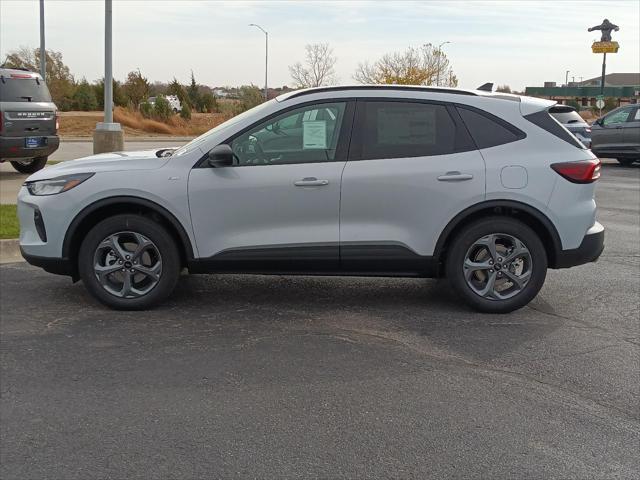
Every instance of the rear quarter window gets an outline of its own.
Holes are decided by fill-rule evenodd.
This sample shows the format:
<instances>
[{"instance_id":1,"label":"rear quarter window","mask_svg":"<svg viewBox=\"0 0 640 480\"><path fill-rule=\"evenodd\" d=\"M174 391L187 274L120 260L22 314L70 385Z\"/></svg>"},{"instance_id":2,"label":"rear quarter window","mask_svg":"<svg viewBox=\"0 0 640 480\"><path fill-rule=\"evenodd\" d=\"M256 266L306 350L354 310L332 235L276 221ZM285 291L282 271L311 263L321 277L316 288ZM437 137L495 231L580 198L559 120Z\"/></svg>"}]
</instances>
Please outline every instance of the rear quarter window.
<instances>
[{"instance_id":1,"label":"rear quarter window","mask_svg":"<svg viewBox=\"0 0 640 480\"><path fill-rule=\"evenodd\" d=\"M34 78L12 78L2 77L0 80L0 101L5 102L51 102L51 97L48 89L45 83L41 80L38 81Z\"/></svg>"},{"instance_id":2,"label":"rear quarter window","mask_svg":"<svg viewBox=\"0 0 640 480\"><path fill-rule=\"evenodd\" d=\"M478 111L462 107L458 107L458 111L465 125L478 148L481 149L492 147L518 141L526 136L523 132L508 123L503 121L492 115L485 112L481 113Z\"/></svg>"},{"instance_id":3,"label":"rear quarter window","mask_svg":"<svg viewBox=\"0 0 640 480\"><path fill-rule=\"evenodd\" d=\"M527 115L524 118L558 138L580 149L586 149L586 147L572 134L563 126L546 110L542 110L542 111Z\"/></svg>"}]
</instances>

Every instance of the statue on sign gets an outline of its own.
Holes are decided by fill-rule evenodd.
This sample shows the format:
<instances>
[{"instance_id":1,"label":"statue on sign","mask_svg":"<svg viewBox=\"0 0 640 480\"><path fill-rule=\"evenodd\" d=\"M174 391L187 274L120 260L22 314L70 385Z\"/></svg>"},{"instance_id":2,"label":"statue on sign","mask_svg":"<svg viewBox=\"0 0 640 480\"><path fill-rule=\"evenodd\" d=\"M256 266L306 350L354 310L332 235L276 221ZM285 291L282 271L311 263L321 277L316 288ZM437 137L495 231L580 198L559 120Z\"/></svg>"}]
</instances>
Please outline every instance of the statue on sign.
<instances>
[{"instance_id":1,"label":"statue on sign","mask_svg":"<svg viewBox=\"0 0 640 480\"><path fill-rule=\"evenodd\" d=\"M619 31L619 27L616 25L611 23L608 19L604 19L604 21L600 25L592 27L587 30L590 32L596 30L602 31L601 42L612 42L611 35L611 31Z\"/></svg>"}]
</instances>

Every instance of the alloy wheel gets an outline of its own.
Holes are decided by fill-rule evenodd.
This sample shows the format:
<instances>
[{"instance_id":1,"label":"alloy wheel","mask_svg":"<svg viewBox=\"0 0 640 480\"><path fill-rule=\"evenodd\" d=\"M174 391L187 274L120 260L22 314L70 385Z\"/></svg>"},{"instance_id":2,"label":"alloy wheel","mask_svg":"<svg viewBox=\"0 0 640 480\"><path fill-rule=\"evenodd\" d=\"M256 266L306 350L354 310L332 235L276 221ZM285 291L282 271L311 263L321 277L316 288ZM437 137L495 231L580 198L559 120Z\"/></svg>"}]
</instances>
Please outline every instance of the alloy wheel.
<instances>
[{"instance_id":1,"label":"alloy wheel","mask_svg":"<svg viewBox=\"0 0 640 480\"><path fill-rule=\"evenodd\" d=\"M522 241L514 236L501 233L496 233L484 236L474 242L468 250L464 258L464 277L469 288L478 295L489 300L504 300L513 297L521 292L531 279L533 265L530 251Z\"/></svg>"},{"instance_id":2,"label":"alloy wheel","mask_svg":"<svg viewBox=\"0 0 640 480\"><path fill-rule=\"evenodd\" d=\"M94 254L93 270L97 280L106 291L115 296L122 298L137 298L145 295L151 291L158 283L162 274L162 258L156 245L148 238L136 232L122 231L108 236L99 243Z\"/></svg>"}]
</instances>

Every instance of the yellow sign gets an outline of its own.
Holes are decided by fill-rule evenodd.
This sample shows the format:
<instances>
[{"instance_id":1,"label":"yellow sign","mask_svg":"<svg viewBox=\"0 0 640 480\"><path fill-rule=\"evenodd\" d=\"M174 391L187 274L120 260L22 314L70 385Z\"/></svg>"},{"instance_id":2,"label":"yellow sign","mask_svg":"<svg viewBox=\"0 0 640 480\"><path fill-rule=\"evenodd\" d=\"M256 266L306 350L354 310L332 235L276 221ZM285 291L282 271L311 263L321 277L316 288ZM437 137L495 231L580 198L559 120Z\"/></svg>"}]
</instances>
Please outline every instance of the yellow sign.
<instances>
[{"instance_id":1,"label":"yellow sign","mask_svg":"<svg viewBox=\"0 0 640 480\"><path fill-rule=\"evenodd\" d=\"M617 53L619 48L618 42L612 41L607 42L605 41L601 41L592 43L592 53Z\"/></svg>"}]
</instances>

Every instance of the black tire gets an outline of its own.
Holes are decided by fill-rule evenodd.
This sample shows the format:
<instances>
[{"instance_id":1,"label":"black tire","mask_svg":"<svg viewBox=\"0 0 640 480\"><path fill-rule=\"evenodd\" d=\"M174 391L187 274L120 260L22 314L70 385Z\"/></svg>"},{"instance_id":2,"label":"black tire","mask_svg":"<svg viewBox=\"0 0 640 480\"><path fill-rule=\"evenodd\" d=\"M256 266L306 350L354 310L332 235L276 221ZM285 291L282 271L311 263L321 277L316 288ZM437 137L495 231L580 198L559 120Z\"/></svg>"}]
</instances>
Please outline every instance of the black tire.
<instances>
[{"instance_id":1,"label":"black tire","mask_svg":"<svg viewBox=\"0 0 640 480\"><path fill-rule=\"evenodd\" d=\"M78 271L87 289L95 298L108 307L118 310L142 310L152 308L168 297L174 289L178 280L181 267L179 251L172 236L164 227L148 218L138 215L123 214L110 217L102 221L90 230L81 245L78 258ZM125 298L116 296L105 289L98 279L94 269L94 257L102 241L106 238L119 232L133 232L142 235L152 242L159 253L161 261L161 273L154 287L144 295L133 298Z\"/></svg>"},{"instance_id":2,"label":"black tire","mask_svg":"<svg viewBox=\"0 0 640 480\"><path fill-rule=\"evenodd\" d=\"M621 158L617 158L617 161L623 166L628 167L632 165L633 163L637 161L637 159Z\"/></svg>"},{"instance_id":3,"label":"black tire","mask_svg":"<svg viewBox=\"0 0 640 480\"><path fill-rule=\"evenodd\" d=\"M545 280L548 263L545 249L538 235L527 225L513 218L496 216L482 219L470 224L457 233L448 250L446 261L446 274L452 287L468 305L481 312L488 313L506 313L519 309L526 305L537 295ZM531 260L529 280L520 291L510 298L497 300L486 298L475 292L467 282L465 277L464 264L466 255L478 240L493 234L502 234L514 237L522 242L529 251Z\"/></svg>"},{"instance_id":4,"label":"black tire","mask_svg":"<svg viewBox=\"0 0 640 480\"><path fill-rule=\"evenodd\" d=\"M47 162L48 157L37 157L28 162L11 161L13 168L17 171L21 173L28 174L34 173L44 168Z\"/></svg>"}]
</instances>

